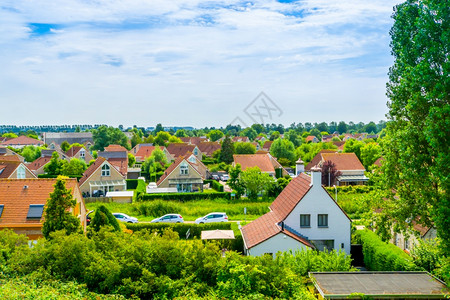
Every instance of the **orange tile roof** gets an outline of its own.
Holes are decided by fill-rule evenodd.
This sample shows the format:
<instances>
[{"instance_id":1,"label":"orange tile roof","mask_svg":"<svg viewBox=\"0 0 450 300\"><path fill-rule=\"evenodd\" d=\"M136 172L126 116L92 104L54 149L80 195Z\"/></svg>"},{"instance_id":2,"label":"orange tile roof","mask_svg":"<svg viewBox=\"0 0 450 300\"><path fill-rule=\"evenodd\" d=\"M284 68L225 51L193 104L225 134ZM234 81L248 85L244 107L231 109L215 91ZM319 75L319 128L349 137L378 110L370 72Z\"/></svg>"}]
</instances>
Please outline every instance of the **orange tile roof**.
<instances>
[{"instance_id":1,"label":"orange tile roof","mask_svg":"<svg viewBox=\"0 0 450 300\"><path fill-rule=\"evenodd\" d=\"M271 144L272 146L273 141L265 141L264 145L263 145L262 149L266 150L270 150Z\"/></svg>"},{"instance_id":2,"label":"orange tile roof","mask_svg":"<svg viewBox=\"0 0 450 300\"><path fill-rule=\"evenodd\" d=\"M113 152L124 152L122 151L128 152L128 150L124 147L120 145L114 144L112 144L104 148L104 151Z\"/></svg>"},{"instance_id":3,"label":"orange tile roof","mask_svg":"<svg viewBox=\"0 0 450 300\"><path fill-rule=\"evenodd\" d=\"M313 167L320 164L322 160L322 153L336 153L336 151L334 150L322 149L324 150L320 150L320 152L314 156L314 157L308 164L305 168L306 171L310 171Z\"/></svg>"},{"instance_id":4,"label":"orange tile roof","mask_svg":"<svg viewBox=\"0 0 450 300\"><path fill-rule=\"evenodd\" d=\"M138 157L142 160L144 160L149 157L150 157L153 152L157 147L163 150L163 147L159 146L140 146L138 151L136 152L135 157L138 158Z\"/></svg>"},{"instance_id":5,"label":"orange tile roof","mask_svg":"<svg viewBox=\"0 0 450 300\"><path fill-rule=\"evenodd\" d=\"M20 157L17 155L1 155L0 157L0 161L10 161L21 162Z\"/></svg>"},{"instance_id":6,"label":"orange tile roof","mask_svg":"<svg viewBox=\"0 0 450 300\"><path fill-rule=\"evenodd\" d=\"M383 166L382 165L382 163L384 159L385 158L381 157L377 159L373 164L379 167Z\"/></svg>"},{"instance_id":7,"label":"orange tile roof","mask_svg":"<svg viewBox=\"0 0 450 300\"><path fill-rule=\"evenodd\" d=\"M103 162L107 160L106 159L102 157L98 157L95 161L95 162L90 165L83 174L84 175L80 178L79 183L80 186L103 164Z\"/></svg>"},{"instance_id":8,"label":"orange tile roof","mask_svg":"<svg viewBox=\"0 0 450 300\"><path fill-rule=\"evenodd\" d=\"M65 152L66 155L70 157L74 157L83 147L78 146L74 146L72 147Z\"/></svg>"},{"instance_id":9,"label":"orange tile roof","mask_svg":"<svg viewBox=\"0 0 450 300\"><path fill-rule=\"evenodd\" d=\"M30 169L30 170L35 171L37 170L48 163L51 159L52 158L48 156L46 157L40 157L31 163L26 166Z\"/></svg>"},{"instance_id":10,"label":"orange tile roof","mask_svg":"<svg viewBox=\"0 0 450 300\"><path fill-rule=\"evenodd\" d=\"M9 139L1 144L6 146L10 145L44 145L44 142L36 139L25 136L18 136L20 137Z\"/></svg>"},{"instance_id":11,"label":"orange tile roof","mask_svg":"<svg viewBox=\"0 0 450 300\"><path fill-rule=\"evenodd\" d=\"M128 158L110 158L106 160L113 166L124 176L126 176L128 172Z\"/></svg>"},{"instance_id":12,"label":"orange tile roof","mask_svg":"<svg viewBox=\"0 0 450 300\"><path fill-rule=\"evenodd\" d=\"M30 204L46 204L48 198L51 192L53 192L56 179L52 178L53 179L0 179L0 204L4 204L3 212L0 218L0 226L3 227L27 224L41 224L39 220L27 220L27 216ZM77 185L77 179L66 179L66 187L72 190L72 195Z\"/></svg>"},{"instance_id":13,"label":"orange tile roof","mask_svg":"<svg viewBox=\"0 0 450 300\"><path fill-rule=\"evenodd\" d=\"M193 152L196 146L196 145L187 144L183 143L170 143L166 148L170 154L176 158L181 156L185 156L188 152Z\"/></svg>"},{"instance_id":14,"label":"orange tile roof","mask_svg":"<svg viewBox=\"0 0 450 300\"><path fill-rule=\"evenodd\" d=\"M208 142L209 140L208 138L204 137L181 137L180 140L184 143L195 145L199 146L198 145L203 142Z\"/></svg>"},{"instance_id":15,"label":"orange tile roof","mask_svg":"<svg viewBox=\"0 0 450 300\"><path fill-rule=\"evenodd\" d=\"M313 136L307 136L306 138L306 142L308 142L312 141L316 138L317 140L317 137Z\"/></svg>"},{"instance_id":16,"label":"orange tile roof","mask_svg":"<svg viewBox=\"0 0 450 300\"><path fill-rule=\"evenodd\" d=\"M245 136L244 137L240 136L235 136L237 137L233 137L232 140L234 142L250 142L249 138Z\"/></svg>"},{"instance_id":17,"label":"orange tile roof","mask_svg":"<svg viewBox=\"0 0 450 300\"><path fill-rule=\"evenodd\" d=\"M256 166L260 168L262 172L269 172L274 173L275 171L274 167L272 163L268 154L242 154L240 155L233 155L234 162L236 166L236 164L240 164L243 171L247 169L247 168L254 167Z\"/></svg>"},{"instance_id":18,"label":"orange tile roof","mask_svg":"<svg viewBox=\"0 0 450 300\"><path fill-rule=\"evenodd\" d=\"M323 162L324 161L331 161L336 165L336 169L340 171L345 170L365 170L364 166L362 164L359 160L355 153L322 153Z\"/></svg>"}]
</instances>

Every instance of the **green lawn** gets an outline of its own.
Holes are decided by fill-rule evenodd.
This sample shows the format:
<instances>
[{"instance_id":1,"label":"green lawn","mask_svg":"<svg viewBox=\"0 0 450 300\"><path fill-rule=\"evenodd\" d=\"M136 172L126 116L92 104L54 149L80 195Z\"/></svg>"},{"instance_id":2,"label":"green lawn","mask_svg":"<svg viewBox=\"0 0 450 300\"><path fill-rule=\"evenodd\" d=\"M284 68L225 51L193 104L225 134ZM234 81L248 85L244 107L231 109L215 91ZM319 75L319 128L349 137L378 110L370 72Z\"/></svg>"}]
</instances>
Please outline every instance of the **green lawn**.
<instances>
[{"instance_id":1,"label":"green lawn","mask_svg":"<svg viewBox=\"0 0 450 300\"><path fill-rule=\"evenodd\" d=\"M90 203L86 204L88 210L92 210L103 204L112 212L121 212L138 218L140 222L150 221L155 218L168 213L177 213L182 215L185 221L192 221L211 212L226 212L230 220L253 220L268 212L268 208L272 202L251 202L243 200L239 201L220 199L214 200L204 200L183 202L173 201L166 201L158 200L129 204L131 203ZM247 215L244 215L244 207L247 207Z\"/></svg>"}]
</instances>

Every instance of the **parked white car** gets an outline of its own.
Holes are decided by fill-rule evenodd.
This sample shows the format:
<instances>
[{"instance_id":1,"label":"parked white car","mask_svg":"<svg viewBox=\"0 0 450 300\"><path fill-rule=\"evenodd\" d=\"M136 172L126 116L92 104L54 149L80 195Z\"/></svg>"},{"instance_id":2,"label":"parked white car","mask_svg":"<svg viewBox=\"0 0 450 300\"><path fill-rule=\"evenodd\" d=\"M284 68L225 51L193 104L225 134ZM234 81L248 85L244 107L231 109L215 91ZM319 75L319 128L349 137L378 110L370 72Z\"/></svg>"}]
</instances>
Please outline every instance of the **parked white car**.
<instances>
[{"instance_id":1,"label":"parked white car","mask_svg":"<svg viewBox=\"0 0 450 300\"><path fill-rule=\"evenodd\" d=\"M177 214L167 214L163 216L162 217L156 218L151 221L151 223L184 223L183 217L181 215Z\"/></svg>"},{"instance_id":2,"label":"parked white car","mask_svg":"<svg viewBox=\"0 0 450 300\"><path fill-rule=\"evenodd\" d=\"M128 223L138 223L138 219L134 217L131 217L123 213L112 213L112 214L117 220Z\"/></svg>"},{"instance_id":3,"label":"parked white car","mask_svg":"<svg viewBox=\"0 0 450 300\"><path fill-rule=\"evenodd\" d=\"M221 212L212 212L214 213L210 213L203 217L196 219L195 222L197 224L209 223L216 222L228 222L228 218L226 214L227 213Z\"/></svg>"}]
</instances>

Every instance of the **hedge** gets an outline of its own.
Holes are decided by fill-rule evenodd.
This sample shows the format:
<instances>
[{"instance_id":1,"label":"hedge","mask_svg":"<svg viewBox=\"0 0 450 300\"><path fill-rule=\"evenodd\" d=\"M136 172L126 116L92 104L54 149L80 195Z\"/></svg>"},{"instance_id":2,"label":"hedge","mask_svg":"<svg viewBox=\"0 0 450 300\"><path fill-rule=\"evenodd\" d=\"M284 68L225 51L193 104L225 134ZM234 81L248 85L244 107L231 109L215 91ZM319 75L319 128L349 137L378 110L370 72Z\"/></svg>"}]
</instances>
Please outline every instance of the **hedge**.
<instances>
[{"instance_id":1,"label":"hedge","mask_svg":"<svg viewBox=\"0 0 450 300\"><path fill-rule=\"evenodd\" d=\"M186 201L212 199L216 199L220 198L231 199L231 193L227 192L219 192L215 193L180 193L150 194L143 194L136 199L139 201L146 201L158 199L165 200L171 200L184 202Z\"/></svg>"},{"instance_id":2,"label":"hedge","mask_svg":"<svg viewBox=\"0 0 450 300\"><path fill-rule=\"evenodd\" d=\"M134 189L132 190L136 189L136 188L138 184L138 179L126 179L127 190Z\"/></svg>"},{"instance_id":3,"label":"hedge","mask_svg":"<svg viewBox=\"0 0 450 300\"><path fill-rule=\"evenodd\" d=\"M353 185L349 185L347 186L337 186L337 189L338 193L367 193L374 190L374 187L372 186L359 185L351 186ZM335 188L333 187L325 187L328 192L335 192Z\"/></svg>"},{"instance_id":4,"label":"hedge","mask_svg":"<svg viewBox=\"0 0 450 300\"><path fill-rule=\"evenodd\" d=\"M146 185L145 181L140 179L141 180L138 180L136 188L134 192L134 195L133 200L135 201L139 201L139 200L146 192Z\"/></svg>"},{"instance_id":5,"label":"hedge","mask_svg":"<svg viewBox=\"0 0 450 300\"><path fill-rule=\"evenodd\" d=\"M361 239L365 267L372 271L412 271L420 269L413 263L413 259L399 248L392 244L384 242L373 232L366 229L356 231L356 237Z\"/></svg>"},{"instance_id":6,"label":"hedge","mask_svg":"<svg viewBox=\"0 0 450 300\"><path fill-rule=\"evenodd\" d=\"M204 184L208 184L209 183L213 189L219 192L224 192L224 186L215 180L204 180Z\"/></svg>"},{"instance_id":7,"label":"hedge","mask_svg":"<svg viewBox=\"0 0 450 300\"><path fill-rule=\"evenodd\" d=\"M56 178L61 175L56 175L44 174L40 174L39 173L38 178ZM78 182L82 177L84 175L63 175L61 176L65 176L71 178L76 178Z\"/></svg>"},{"instance_id":8,"label":"hedge","mask_svg":"<svg viewBox=\"0 0 450 300\"><path fill-rule=\"evenodd\" d=\"M207 159L202 160L202 162L204 165L208 165L215 164L217 163L215 159L211 158L205 158Z\"/></svg>"}]
</instances>

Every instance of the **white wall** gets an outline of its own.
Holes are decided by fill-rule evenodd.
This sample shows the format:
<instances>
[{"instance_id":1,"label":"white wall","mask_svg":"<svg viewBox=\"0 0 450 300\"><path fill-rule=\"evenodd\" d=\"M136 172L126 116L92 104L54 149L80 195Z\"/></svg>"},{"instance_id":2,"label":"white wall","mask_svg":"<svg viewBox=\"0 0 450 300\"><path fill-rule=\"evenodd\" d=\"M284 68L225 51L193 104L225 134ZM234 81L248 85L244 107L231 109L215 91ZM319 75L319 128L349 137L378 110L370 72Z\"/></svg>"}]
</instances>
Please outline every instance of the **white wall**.
<instances>
[{"instance_id":1,"label":"white wall","mask_svg":"<svg viewBox=\"0 0 450 300\"><path fill-rule=\"evenodd\" d=\"M267 240L255 246L247 251L247 255L256 256L260 256L266 253L272 253L274 258L275 258L277 252L281 251L283 252L291 250L294 252L297 250L304 250L309 248L300 242L288 236L283 233L280 233Z\"/></svg>"},{"instance_id":2,"label":"white wall","mask_svg":"<svg viewBox=\"0 0 450 300\"><path fill-rule=\"evenodd\" d=\"M350 254L351 244L351 228L350 221L319 183L318 176L312 180L317 183L313 185L313 186L285 220L285 224L305 236L310 240L334 240L334 248L337 250L341 249L341 243L344 243L344 249L347 254ZM311 228L300 228L300 214L311 214ZM318 214L328 214L328 228L319 228L317 223L318 221Z\"/></svg>"}]
</instances>

